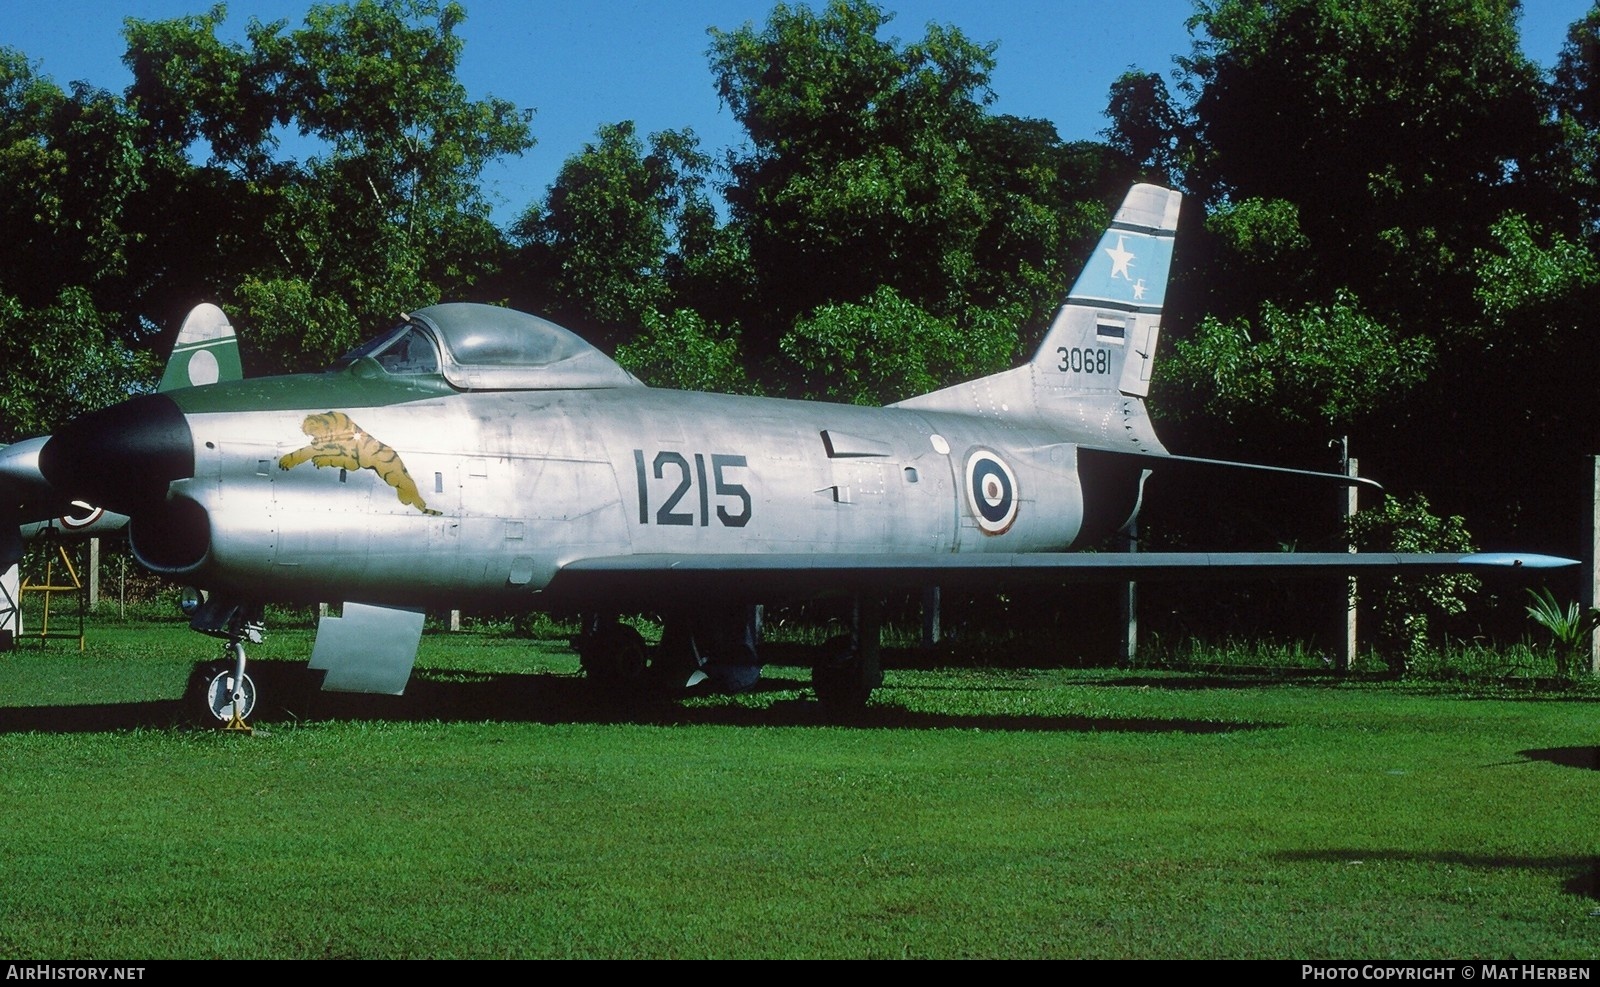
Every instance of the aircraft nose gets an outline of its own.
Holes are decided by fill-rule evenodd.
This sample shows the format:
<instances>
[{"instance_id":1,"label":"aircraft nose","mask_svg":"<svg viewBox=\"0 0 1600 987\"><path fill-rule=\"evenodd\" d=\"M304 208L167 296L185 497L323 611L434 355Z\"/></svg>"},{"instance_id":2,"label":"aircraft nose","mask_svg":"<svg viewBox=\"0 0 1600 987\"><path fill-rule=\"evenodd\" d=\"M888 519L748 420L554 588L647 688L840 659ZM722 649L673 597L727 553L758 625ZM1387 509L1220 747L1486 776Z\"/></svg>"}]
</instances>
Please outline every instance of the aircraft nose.
<instances>
[{"instance_id":1,"label":"aircraft nose","mask_svg":"<svg viewBox=\"0 0 1600 987\"><path fill-rule=\"evenodd\" d=\"M61 501L54 493L38 466L39 453L46 440L45 436L23 440L0 449L0 497L5 498L0 504L0 511L14 511L28 520L38 520L53 513ZM42 513L32 510L41 507Z\"/></svg>"},{"instance_id":2,"label":"aircraft nose","mask_svg":"<svg viewBox=\"0 0 1600 987\"><path fill-rule=\"evenodd\" d=\"M78 418L55 433L39 452L39 468L54 488L71 497L131 516L143 507L164 502L169 482L194 475L193 439L186 417L172 400L161 393L141 396Z\"/></svg>"}]
</instances>

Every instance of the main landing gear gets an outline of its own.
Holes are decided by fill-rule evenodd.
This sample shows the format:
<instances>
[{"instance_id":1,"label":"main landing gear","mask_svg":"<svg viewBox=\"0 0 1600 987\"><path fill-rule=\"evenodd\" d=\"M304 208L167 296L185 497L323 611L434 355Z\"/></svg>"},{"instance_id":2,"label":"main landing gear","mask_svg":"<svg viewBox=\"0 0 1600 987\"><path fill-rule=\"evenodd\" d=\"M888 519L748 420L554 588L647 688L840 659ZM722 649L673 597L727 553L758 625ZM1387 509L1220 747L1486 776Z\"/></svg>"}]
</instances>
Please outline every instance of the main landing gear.
<instances>
[{"instance_id":1,"label":"main landing gear","mask_svg":"<svg viewBox=\"0 0 1600 987\"><path fill-rule=\"evenodd\" d=\"M649 646L636 629L614 618L585 615L582 621L582 629L574 644L580 658L580 663L590 682L603 692L615 696L640 694L643 690L651 664Z\"/></svg>"},{"instance_id":2,"label":"main landing gear","mask_svg":"<svg viewBox=\"0 0 1600 987\"><path fill-rule=\"evenodd\" d=\"M761 677L756 645L759 638L759 613L755 606L740 606L692 613L676 613L666 616L661 641L652 648L635 628L621 622L613 615L584 615L580 634L573 642L586 675L595 686L612 697L635 698L666 697L699 687L731 694L750 690Z\"/></svg>"},{"instance_id":3,"label":"main landing gear","mask_svg":"<svg viewBox=\"0 0 1600 987\"><path fill-rule=\"evenodd\" d=\"M830 638L812 669L812 682L819 701L828 708L841 711L857 709L865 705L874 690L883 684L881 665L881 635L883 602L875 598L857 597L853 608L851 633Z\"/></svg>"},{"instance_id":4,"label":"main landing gear","mask_svg":"<svg viewBox=\"0 0 1600 987\"><path fill-rule=\"evenodd\" d=\"M665 697L700 688L727 694L751 690L760 678L758 608L740 606L666 616L661 643L651 647L637 630L611 615L586 615L574 644L587 678L609 698ZM847 710L862 707L882 683L881 656L882 600L858 597L853 606L850 633L830 639L813 665L812 682L819 701L832 709Z\"/></svg>"}]
</instances>

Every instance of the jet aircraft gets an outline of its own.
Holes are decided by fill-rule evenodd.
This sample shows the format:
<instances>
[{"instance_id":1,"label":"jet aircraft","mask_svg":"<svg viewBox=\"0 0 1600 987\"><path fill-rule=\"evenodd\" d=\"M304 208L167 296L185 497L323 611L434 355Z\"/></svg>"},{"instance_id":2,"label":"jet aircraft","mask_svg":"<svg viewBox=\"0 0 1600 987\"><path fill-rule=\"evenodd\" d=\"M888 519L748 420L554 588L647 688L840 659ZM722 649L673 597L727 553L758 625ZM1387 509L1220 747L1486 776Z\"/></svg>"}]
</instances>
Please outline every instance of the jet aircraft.
<instances>
[{"instance_id":1,"label":"jet aircraft","mask_svg":"<svg viewBox=\"0 0 1600 987\"><path fill-rule=\"evenodd\" d=\"M11 567L20 559L24 543L51 532L64 537L88 537L114 534L126 527L128 516L67 497L51 486L39 470L38 457L49 436L38 436L0 447L0 571ZM235 334L225 314L216 306L205 302L190 311L181 325L158 390L167 391L242 378L242 368Z\"/></svg>"},{"instance_id":2,"label":"jet aircraft","mask_svg":"<svg viewBox=\"0 0 1600 987\"><path fill-rule=\"evenodd\" d=\"M471 303L440 304L417 310L322 373L219 383L138 397L65 425L40 450L38 464L53 491L129 515L132 552L148 569L209 591L193 626L227 638L237 665L223 683L239 708L254 701L242 650L257 608L266 601L343 601L342 616L323 618L310 662L330 690L401 694L409 678L427 608L482 607L612 614L648 609L668 615L662 644L652 651L626 624L591 616L577 647L588 675L608 684L629 684L655 670L678 682L720 668L729 684L749 684L758 665L751 611L760 602L825 593L856 593L866 605L855 647L815 668L814 686L825 701L860 703L880 681L871 599L891 588L1223 575L1449 571L1565 565L1569 561L1529 555L1083 553L1135 517L1146 477L1170 468L1250 469L1346 484L1367 480L1171 455L1157 438L1146 408L1181 195L1144 184L1132 188L1031 360L1015 369L878 408L665 390L646 386L573 333L534 315Z\"/></svg>"},{"instance_id":3,"label":"jet aircraft","mask_svg":"<svg viewBox=\"0 0 1600 987\"><path fill-rule=\"evenodd\" d=\"M129 517L79 500L69 499L50 486L38 468L38 455L50 436L40 436L0 447L0 630L18 631L18 566L27 543L46 536L72 540L121 534ZM224 313L213 304L201 304L192 309L182 324L158 389L164 391L242 378L242 368L235 334Z\"/></svg>"}]
</instances>

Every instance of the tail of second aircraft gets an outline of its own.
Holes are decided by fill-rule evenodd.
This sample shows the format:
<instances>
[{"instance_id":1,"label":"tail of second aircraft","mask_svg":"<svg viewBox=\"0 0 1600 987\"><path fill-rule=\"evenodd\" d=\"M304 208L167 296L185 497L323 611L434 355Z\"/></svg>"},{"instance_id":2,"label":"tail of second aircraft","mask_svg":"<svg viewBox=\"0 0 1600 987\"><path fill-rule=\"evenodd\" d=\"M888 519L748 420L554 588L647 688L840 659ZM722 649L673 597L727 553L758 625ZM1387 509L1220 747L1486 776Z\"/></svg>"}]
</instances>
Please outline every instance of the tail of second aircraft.
<instances>
[{"instance_id":1,"label":"tail of second aircraft","mask_svg":"<svg viewBox=\"0 0 1600 987\"><path fill-rule=\"evenodd\" d=\"M1155 185L1139 184L1129 192L1068 295L1031 361L1016 369L900 402L897 407L958 412L1018 420L1032 418L1058 425L1072 424L1087 444L1144 453L1164 453L1144 413L1143 399L1148 393L1182 194Z\"/></svg>"},{"instance_id":2,"label":"tail of second aircraft","mask_svg":"<svg viewBox=\"0 0 1600 987\"><path fill-rule=\"evenodd\" d=\"M242 367L235 332L223 311L214 304L201 303L190 311L181 326L159 387L161 391L242 379Z\"/></svg>"}]
</instances>

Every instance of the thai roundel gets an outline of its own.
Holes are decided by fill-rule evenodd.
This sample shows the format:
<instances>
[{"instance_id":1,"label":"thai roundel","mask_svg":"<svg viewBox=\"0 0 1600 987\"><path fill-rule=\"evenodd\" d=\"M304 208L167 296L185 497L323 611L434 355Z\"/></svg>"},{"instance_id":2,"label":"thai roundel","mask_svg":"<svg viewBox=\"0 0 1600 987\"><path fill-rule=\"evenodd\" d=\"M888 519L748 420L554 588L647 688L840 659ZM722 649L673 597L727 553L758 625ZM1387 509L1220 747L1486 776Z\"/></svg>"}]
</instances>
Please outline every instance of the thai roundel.
<instances>
[{"instance_id":1,"label":"thai roundel","mask_svg":"<svg viewBox=\"0 0 1600 987\"><path fill-rule=\"evenodd\" d=\"M80 501L74 501L72 505L73 510L59 518L59 522L64 529L75 530L90 527L102 518L105 512L102 508L94 507Z\"/></svg>"},{"instance_id":2,"label":"thai roundel","mask_svg":"<svg viewBox=\"0 0 1600 987\"><path fill-rule=\"evenodd\" d=\"M981 530L988 534L1001 534L1008 530L1015 521L1018 510L1017 483L1011 468L993 452L981 449L968 454L965 472L966 500Z\"/></svg>"}]
</instances>

